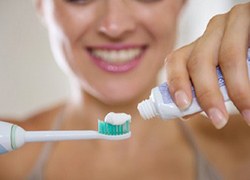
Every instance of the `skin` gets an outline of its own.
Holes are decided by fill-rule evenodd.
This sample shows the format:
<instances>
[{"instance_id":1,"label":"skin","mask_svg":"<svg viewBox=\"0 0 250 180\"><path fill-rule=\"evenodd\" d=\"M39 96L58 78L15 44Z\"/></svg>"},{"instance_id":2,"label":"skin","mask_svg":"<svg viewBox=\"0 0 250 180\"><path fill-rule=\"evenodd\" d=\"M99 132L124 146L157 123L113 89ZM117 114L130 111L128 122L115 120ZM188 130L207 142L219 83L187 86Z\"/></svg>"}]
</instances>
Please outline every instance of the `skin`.
<instances>
[{"instance_id":1,"label":"skin","mask_svg":"<svg viewBox=\"0 0 250 180\"><path fill-rule=\"evenodd\" d=\"M44 173L45 179L160 179L164 178L175 179L195 179L195 161L192 149L178 127L176 121L165 122L160 120L142 121L136 109L137 104L143 99L147 98L152 87L156 86L158 72L163 65L166 55L170 53L167 57L166 64L168 81L173 98L181 108L186 108L191 98L190 93L190 76L197 91L198 101L208 114L210 108L222 108L224 115L228 118L217 87L214 70L216 65L221 65L229 90L230 97L242 91L244 97L242 100L231 98L241 112L249 107L249 93L247 77L244 64L246 49L248 45L245 41L249 35L249 4L240 5L242 13L238 14L235 8L225 15L217 16L210 22L204 35L193 43L171 53L174 43L178 16L184 4L182 0L135 1L119 0L96 0L68 2L61 0L37 0L36 5L38 12L48 31L52 49L57 62L72 80L72 95L67 102L37 114L23 122L12 121L27 130L34 130L51 129L55 120L60 112L63 112L62 129L96 129L96 120L110 112L126 112L132 115L132 136L129 140L121 141L83 141L61 142L55 143L49 157ZM230 116L231 120L226 127L219 131L213 127L208 119L200 115L196 115L186 124L191 128L202 151L209 160L226 179L247 179L250 175L247 169L250 165L249 128L239 115ZM139 65L130 71L122 73L112 73L104 71L91 62L86 47L97 47L104 44L127 44L146 45L147 49ZM28 144L16 151L0 156L0 177L4 179L25 179L31 170L43 146L42 143ZM229 47L235 51L235 58L228 57L225 48ZM174 93L181 90L186 92L188 100ZM225 65L225 59L229 59L234 64L233 69ZM230 17L239 17L241 23L231 22ZM213 117L209 116L218 129L222 127ZM229 29L237 29L242 33L235 33ZM237 69L241 72L232 76ZM212 78L206 76L203 74L210 74ZM236 78L239 85L235 87ZM220 27L215 23L219 21ZM198 68L193 68L194 63ZM214 58L209 58L212 54ZM208 95L214 93L212 97Z\"/></svg>"},{"instance_id":2,"label":"skin","mask_svg":"<svg viewBox=\"0 0 250 180\"><path fill-rule=\"evenodd\" d=\"M247 71L246 60L247 49L250 47L250 40L249 36L250 32L250 23L249 19L250 15L250 3L238 5L232 8L230 12L225 14L215 16L210 21L204 34L198 39L192 43L168 55L166 63L166 67L168 74L168 81L171 93L179 107L183 109L187 108L191 102L191 85L190 78L192 81L196 91L198 101L200 105L210 118L215 126L219 129L223 127L227 124L229 116L224 104L223 98L220 92L215 71L215 66L220 66L227 88L229 97L245 119L246 123L250 125L250 85ZM182 92L181 96L177 92Z\"/></svg>"}]
</instances>

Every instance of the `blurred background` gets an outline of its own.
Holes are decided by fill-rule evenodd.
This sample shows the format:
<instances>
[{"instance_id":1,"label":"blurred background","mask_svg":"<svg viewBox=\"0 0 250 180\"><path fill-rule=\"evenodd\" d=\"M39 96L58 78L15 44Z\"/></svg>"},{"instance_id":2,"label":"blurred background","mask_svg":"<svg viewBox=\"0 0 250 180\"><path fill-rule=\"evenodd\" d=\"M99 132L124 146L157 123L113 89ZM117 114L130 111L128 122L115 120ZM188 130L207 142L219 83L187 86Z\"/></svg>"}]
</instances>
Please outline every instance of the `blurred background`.
<instances>
[{"instance_id":1,"label":"blurred background","mask_svg":"<svg viewBox=\"0 0 250 180\"><path fill-rule=\"evenodd\" d=\"M66 77L56 64L51 53L45 28L42 25L36 15L32 0L11 0L3 1L0 1L0 117L9 118L24 118L42 109L57 103L67 98L69 94L69 84ZM183 12L180 21L179 33L177 47L181 46L194 40L202 34L210 18L216 14L227 12L234 4L248 2L250 0L189 0L186 7ZM164 79L162 74L160 81Z\"/></svg>"}]
</instances>

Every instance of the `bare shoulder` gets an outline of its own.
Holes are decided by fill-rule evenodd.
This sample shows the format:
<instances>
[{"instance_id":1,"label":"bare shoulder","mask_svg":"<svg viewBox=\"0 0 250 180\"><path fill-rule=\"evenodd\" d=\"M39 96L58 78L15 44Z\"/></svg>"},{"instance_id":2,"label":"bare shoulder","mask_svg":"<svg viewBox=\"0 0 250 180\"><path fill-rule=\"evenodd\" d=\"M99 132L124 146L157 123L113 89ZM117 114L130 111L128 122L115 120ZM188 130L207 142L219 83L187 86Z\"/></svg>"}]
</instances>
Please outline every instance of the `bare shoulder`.
<instances>
[{"instance_id":1,"label":"bare shoulder","mask_svg":"<svg viewBox=\"0 0 250 180\"><path fill-rule=\"evenodd\" d=\"M24 146L17 150L4 154L0 155L0 179L20 179L20 177L24 177L28 174L36 160L38 156L43 145L43 143L33 143L31 144L25 144ZM54 120L63 107L63 104L48 108L37 113L31 116L25 120L7 119L1 119L1 121L5 121L19 126L26 130L47 130L51 129Z\"/></svg>"}]
</instances>

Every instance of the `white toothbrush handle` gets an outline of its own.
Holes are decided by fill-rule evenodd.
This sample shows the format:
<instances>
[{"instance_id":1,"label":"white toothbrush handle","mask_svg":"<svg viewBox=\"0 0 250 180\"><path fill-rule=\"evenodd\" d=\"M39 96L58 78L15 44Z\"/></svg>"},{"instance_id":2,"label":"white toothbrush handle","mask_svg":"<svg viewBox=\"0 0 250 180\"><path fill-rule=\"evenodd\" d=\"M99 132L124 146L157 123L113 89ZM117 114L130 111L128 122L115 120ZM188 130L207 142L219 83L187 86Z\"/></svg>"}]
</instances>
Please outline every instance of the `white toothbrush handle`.
<instances>
[{"instance_id":1,"label":"white toothbrush handle","mask_svg":"<svg viewBox=\"0 0 250 180\"><path fill-rule=\"evenodd\" d=\"M20 127L16 125L9 123L1 121L0 122L0 154L3 154L17 149L24 145L27 142L42 142L57 141L74 140L95 139L116 140L121 140L129 138L131 136L131 132L121 135L107 135L101 134L96 131L42 131L26 131Z\"/></svg>"},{"instance_id":2,"label":"white toothbrush handle","mask_svg":"<svg viewBox=\"0 0 250 180\"><path fill-rule=\"evenodd\" d=\"M75 140L94 139L116 140L120 140L128 138L132 135L129 133L122 135L116 135L110 136L112 135L107 135L101 134L96 131L87 130L83 130L81 131L26 131L25 134L24 139L25 137L25 142L41 142L56 141Z\"/></svg>"}]
</instances>

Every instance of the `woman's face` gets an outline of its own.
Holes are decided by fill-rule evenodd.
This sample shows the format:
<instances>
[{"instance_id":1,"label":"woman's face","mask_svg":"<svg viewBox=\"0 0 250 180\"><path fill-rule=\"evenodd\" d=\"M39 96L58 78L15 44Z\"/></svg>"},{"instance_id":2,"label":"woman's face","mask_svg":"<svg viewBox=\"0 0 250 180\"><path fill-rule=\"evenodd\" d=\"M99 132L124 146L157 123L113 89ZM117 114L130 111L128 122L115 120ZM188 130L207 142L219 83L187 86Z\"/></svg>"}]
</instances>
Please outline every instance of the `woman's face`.
<instances>
[{"instance_id":1,"label":"woman's face","mask_svg":"<svg viewBox=\"0 0 250 180\"><path fill-rule=\"evenodd\" d=\"M38 4L49 33L53 53L58 63L69 73L73 75L84 91L107 104L117 104L126 103L134 99L148 91L154 85L159 69L162 67L165 55L173 48L175 38L176 26L178 15L183 4L183 0L38 0Z\"/></svg>"}]
</instances>

